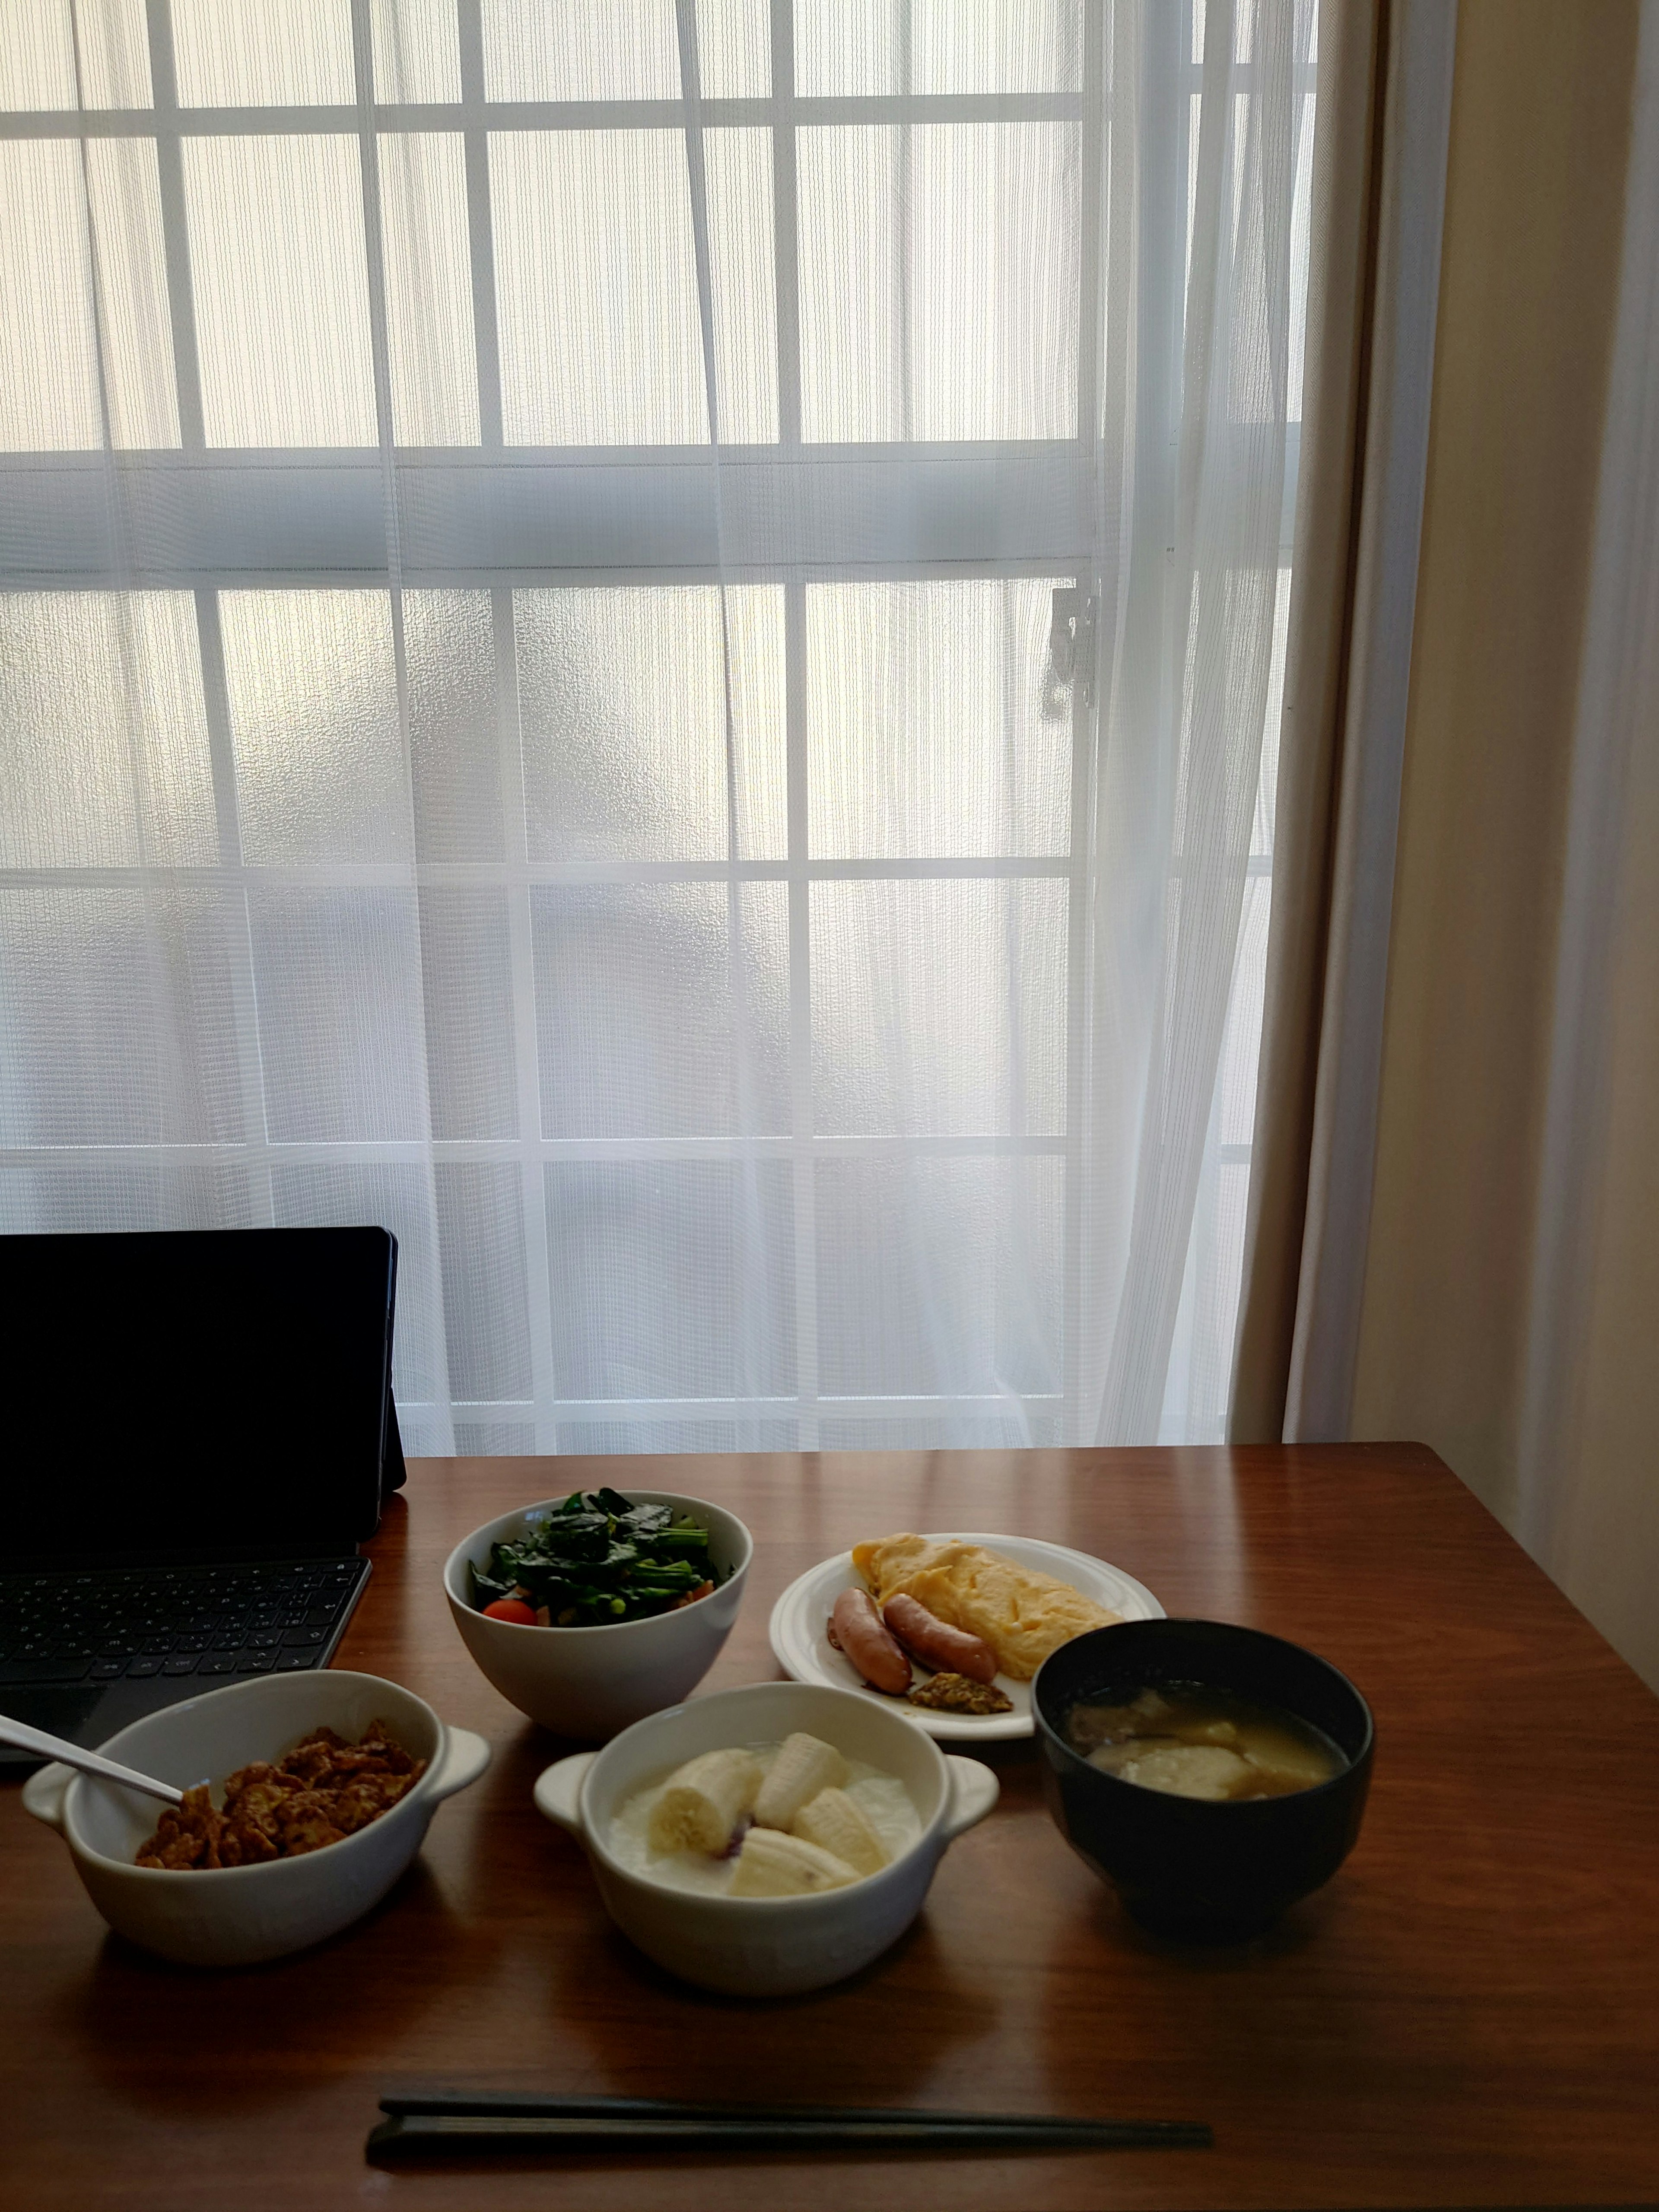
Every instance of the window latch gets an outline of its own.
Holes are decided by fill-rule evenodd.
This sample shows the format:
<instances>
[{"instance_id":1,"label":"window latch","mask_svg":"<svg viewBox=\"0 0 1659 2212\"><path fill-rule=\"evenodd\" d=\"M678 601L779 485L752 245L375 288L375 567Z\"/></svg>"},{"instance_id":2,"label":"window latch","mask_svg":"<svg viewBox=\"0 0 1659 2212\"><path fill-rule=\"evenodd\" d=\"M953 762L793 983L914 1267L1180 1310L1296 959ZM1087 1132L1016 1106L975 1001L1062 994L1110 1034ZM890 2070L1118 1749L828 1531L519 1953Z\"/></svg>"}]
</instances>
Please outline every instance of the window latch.
<instances>
[{"instance_id":1,"label":"window latch","mask_svg":"<svg viewBox=\"0 0 1659 2212\"><path fill-rule=\"evenodd\" d=\"M1095 623L1097 600L1079 587L1058 587L1052 592L1048 679L1044 685L1043 717L1051 720L1063 714L1066 702L1064 696L1082 678L1084 707L1092 708L1095 670Z\"/></svg>"}]
</instances>

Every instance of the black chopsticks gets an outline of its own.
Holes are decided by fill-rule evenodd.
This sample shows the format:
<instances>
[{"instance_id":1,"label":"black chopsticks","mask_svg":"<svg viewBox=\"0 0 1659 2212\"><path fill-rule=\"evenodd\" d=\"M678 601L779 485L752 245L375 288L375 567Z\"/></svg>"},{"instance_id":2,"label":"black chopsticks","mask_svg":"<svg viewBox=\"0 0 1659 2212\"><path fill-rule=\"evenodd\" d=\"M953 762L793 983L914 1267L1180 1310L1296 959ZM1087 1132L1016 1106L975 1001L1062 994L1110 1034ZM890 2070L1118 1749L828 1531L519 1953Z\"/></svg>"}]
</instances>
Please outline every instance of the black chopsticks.
<instances>
[{"instance_id":1,"label":"black chopsticks","mask_svg":"<svg viewBox=\"0 0 1659 2212\"><path fill-rule=\"evenodd\" d=\"M742 2106L643 2099L478 2093L384 2097L380 2105L386 2117L368 2138L367 2155L377 2163L413 2160L435 2153L480 2154L495 2150L586 2154L599 2152L891 2150L921 2148L971 2150L1210 2148L1212 2131L1205 2124L829 2106Z\"/></svg>"}]
</instances>

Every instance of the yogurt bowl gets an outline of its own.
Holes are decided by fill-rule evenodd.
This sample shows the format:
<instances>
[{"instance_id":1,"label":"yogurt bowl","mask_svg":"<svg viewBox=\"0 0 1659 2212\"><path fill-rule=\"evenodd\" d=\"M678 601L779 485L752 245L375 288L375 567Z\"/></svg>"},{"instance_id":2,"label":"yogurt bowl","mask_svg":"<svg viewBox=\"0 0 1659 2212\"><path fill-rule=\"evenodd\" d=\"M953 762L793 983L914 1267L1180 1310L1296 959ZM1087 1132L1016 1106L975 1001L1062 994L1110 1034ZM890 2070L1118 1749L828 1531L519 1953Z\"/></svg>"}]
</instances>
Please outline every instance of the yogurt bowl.
<instances>
[{"instance_id":1,"label":"yogurt bowl","mask_svg":"<svg viewBox=\"0 0 1659 2212\"><path fill-rule=\"evenodd\" d=\"M355 1743L372 1720L385 1720L399 1747L428 1765L418 1782L386 1811L341 1841L296 1856L216 1869L142 1868L134 1860L163 1808L156 1801L53 1763L34 1773L23 1790L25 1808L62 1832L90 1900L112 1928L138 1945L181 1964L219 1967L246 1966L305 1948L337 1933L376 1905L414 1859L439 1803L477 1779L490 1761L489 1743L471 1731L447 1727L425 1702L399 1686L373 1675L333 1669L260 1676L212 1691L140 1719L98 1747L122 1763L183 1790L208 1778L215 1784L252 1760L276 1761L301 1739L324 1724Z\"/></svg>"},{"instance_id":2,"label":"yogurt bowl","mask_svg":"<svg viewBox=\"0 0 1659 2212\"><path fill-rule=\"evenodd\" d=\"M916 1917L948 1844L991 1811L1000 1791L996 1774L977 1761L946 1754L913 1723L849 1691L790 1682L761 1684L713 1694L637 1722L598 1753L576 1753L546 1769L535 1784L535 1802L546 1816L576 1836L586 1848L607 1911L623 1933L661 1966L702 1987L744 1996L793 1995L827 1985L863 1968L889 1948ZM845 1887L800 1896L733 1896L680 1887L641 1871L618 1850L612 1826L625 1800L704 1752L778 1742L797 1731L812 1735L901 1783L916 1814L915 1838L884 1868Z\"/></svg>"},{"instance_id":3,"label":"yogurt bowl","mask_svg":"<svg viewBox=\"0 0 1659 2212\"><path fill-rule=\"evenodd\" d=\"M714 1664L738 1615L753 1548L750 1532L737 1516L708 1501L678 1493L630 1488L620 1492L632 1504L664 1504L708 1529L710 1561L723 1577L712 1594L681 1608L634 1621L567 1627L529 1626L489 1618L472 1605L468 1567L488 1565L493 1544L526 1535L532 1520L561 1502L550 1499L518 1509L477 1528L455 1548L444 1568L444 1589L456 1627L475 1662L495 1689L520 1711L556 1734L599 1740L684 1698Z\"/></svg>"}]
</instances>

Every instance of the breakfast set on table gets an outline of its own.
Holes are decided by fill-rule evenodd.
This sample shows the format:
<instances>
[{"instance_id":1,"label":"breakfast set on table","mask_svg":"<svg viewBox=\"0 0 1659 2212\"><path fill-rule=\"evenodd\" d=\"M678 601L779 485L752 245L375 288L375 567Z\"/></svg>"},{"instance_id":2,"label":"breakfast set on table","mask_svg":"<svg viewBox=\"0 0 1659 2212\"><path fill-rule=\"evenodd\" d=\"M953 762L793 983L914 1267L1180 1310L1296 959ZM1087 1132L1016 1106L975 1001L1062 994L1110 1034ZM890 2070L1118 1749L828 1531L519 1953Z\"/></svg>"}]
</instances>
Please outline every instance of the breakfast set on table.
<instances>
[{"instance_id":1,"label":"breakfast set on table","mask_svg":"<svg viewBox=\"0 0 1659 2212\"><path fill-rule=\"evenodd\" d=\"M769 1644L786 1677L691 1698L736 1621L755 1555L748 1528L719 1504L664 1491L599 1489L516 1510L478 1528L453 1549L442 1577L452 1619L483 1674L516 1708L560 1736L600 1744L551 1763L534 1784L536 1807L581 1842L610 1917L641 1952L689 1984L757 1999L823 1989L877 1961L917 1916L945 1850L994 1809L1000 1785L972 1745L1036 1735L1047 1805L1061 1835L1156 1935L1218 1942L1254 1935L1332 1875L1356 1841L1370 1774L1374 1730L1364 1698L1332 1665L1298 1646L1243 1626L1167 1619L1152 1591L1105 1561L1036 1540L968 1532L877 1534L800 1575L772 1608ZM153 1954L198 1967L243 1966L334 1937L384 1897L414 1858L439 1804L484 1773L490 1747L397 1684L367 1674L325 1670L263 1673L147 1715L92 1753L35 1733L35 1750L62 1753L26 1785L27 1808L62 1832L87 1893L111 1927Z\"/></svg>"}]
</instances>

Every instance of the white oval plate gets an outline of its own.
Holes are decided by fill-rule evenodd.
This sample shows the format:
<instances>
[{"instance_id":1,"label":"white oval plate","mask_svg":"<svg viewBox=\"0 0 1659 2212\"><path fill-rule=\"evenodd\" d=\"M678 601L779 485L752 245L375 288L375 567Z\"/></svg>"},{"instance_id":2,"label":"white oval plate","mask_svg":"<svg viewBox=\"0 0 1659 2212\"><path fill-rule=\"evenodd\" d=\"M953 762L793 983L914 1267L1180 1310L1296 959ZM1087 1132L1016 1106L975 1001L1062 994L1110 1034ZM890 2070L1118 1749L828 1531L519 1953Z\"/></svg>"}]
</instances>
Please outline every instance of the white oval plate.
<instances>
[{"instance_id":1,"label":"white oval plate","mask_svg":"<svg viewBox=\"0 0 1659 2212\"><path fill-rule=\"evenodd\" d=\"M868 1587L854 1567L850 1550L818 1564L787 1588L773 1608L768 1633L777 1662L793 1680L860 1692L940 1739L1006 1739L1031 1735L1030 1683L998 1675L997 1685L1012 1701L1013 1711L999 1715L975 1716L930 1711L872 1690L827 1639L827 1623L837 1594L848 1586ZM1022 1565L1048 1573L1127 1620L1164 1618L1164 1608L1144 1585L1108 1562L1039 1540L964 1532L927 1535L927 1542L964 1542L995 1550Z\"/></svg>"}]
</instances>

